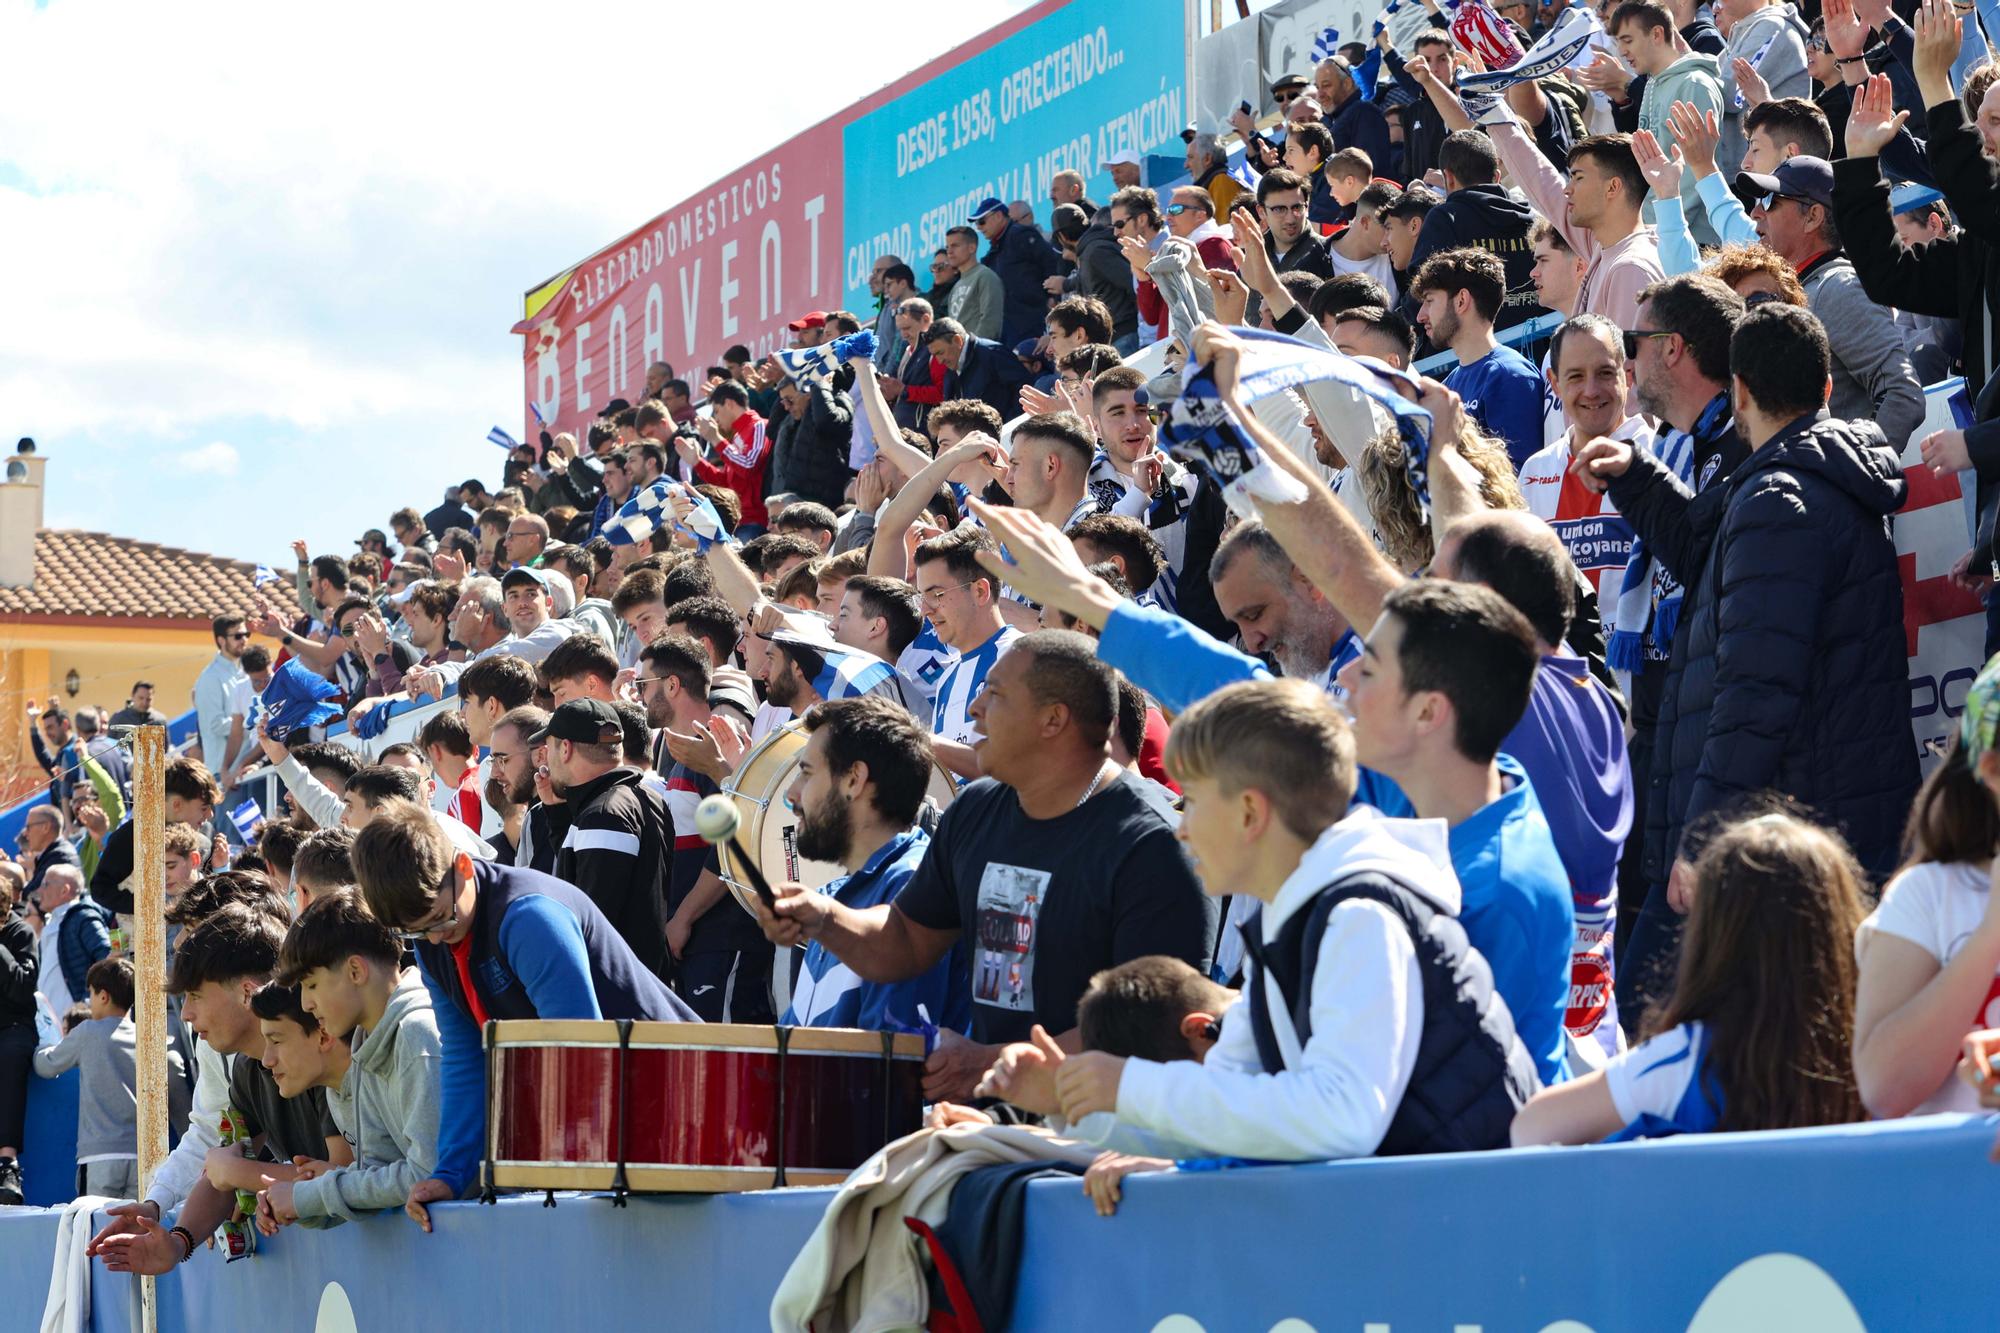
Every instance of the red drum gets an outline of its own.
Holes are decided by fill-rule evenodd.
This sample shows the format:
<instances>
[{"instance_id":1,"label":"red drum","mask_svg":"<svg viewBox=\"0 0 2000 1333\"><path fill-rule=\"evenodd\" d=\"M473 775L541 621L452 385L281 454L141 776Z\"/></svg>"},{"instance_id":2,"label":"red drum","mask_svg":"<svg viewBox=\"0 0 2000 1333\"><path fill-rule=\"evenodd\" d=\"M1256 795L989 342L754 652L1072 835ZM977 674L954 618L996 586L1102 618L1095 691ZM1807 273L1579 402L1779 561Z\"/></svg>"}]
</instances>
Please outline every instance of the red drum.
<instances>
[{"instance_id":1,"label":"red drum","mask_svg":"<svg viewBox=\"0 0 2000 1333\"><path fill-rule=\"evenodd\" d=\"M637 1192L724 1192L838 1183L884 1145L921 1127L924 1044L921 1036L836 1029L640 1022L636 1021L492 1021L486 1028L489 1098L486 1182L492 1188L614 1190Z\"/></svg>"}]
</instances>

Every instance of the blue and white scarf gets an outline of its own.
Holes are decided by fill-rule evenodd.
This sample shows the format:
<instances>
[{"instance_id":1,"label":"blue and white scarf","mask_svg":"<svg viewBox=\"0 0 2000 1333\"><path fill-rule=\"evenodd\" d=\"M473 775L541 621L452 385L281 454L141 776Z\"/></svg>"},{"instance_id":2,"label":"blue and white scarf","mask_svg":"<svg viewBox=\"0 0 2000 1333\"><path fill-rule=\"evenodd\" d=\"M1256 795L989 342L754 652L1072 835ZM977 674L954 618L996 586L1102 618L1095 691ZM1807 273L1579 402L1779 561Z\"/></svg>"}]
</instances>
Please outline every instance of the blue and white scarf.
<instances>
[{"instance_id":1,"label":"blue and white scarf","mask_svg":"<svg viewBox=\"0 0 2000 1333\"><path fill-rule=\"evenodd\" d=\"M1245 344L1238 366L1239 395L1248 402L1305 384L1330 381L1348 389L1360 405L1374 404L1395 420L1405 448L1408 481L1426 511L1430 508L1427 478L1430 414L1398 390L1418 391L1416 378L1371 358L1355 358L1269 331L1240 328L1231 331ZM1296 479L1268 464L1247 429L1221 399L1208 366L1190 364L1184 371L1182 389L1161 428L1160 440L1169 455L1215 479L1233 509L1245 514L1250 497L1281 503L1296 503L1306 498ZM1358 432L1322 422L1330 434L1350 435Z\"/></svg>"},{"instance_id":2,"label":"blue and white scarf","mask_svg":"<svg viewBox=\"0 0 2000 1333\"><path fill-rule=\"evenodd\" d=\"M847 360L855 358L873 359L877 346L874 331L865 329L856 333L842 336L819 346L781 350L775 354L775 358L791 380L802 389L808 389L817 383L830 381L834 374Z\"/></svg>"},{"instance_id":3,"label":"blue and white scarf","mask_svg":"<svg viewBox=\"0 0 2000 1333\"><path fill-rule=\"evenodd\" d=\"M1632 673L1643 668L1648 645L1662 658L1671 651L1685 590L1650 554L1642 535L1634 541L1622 579L1606 650L1606 663L1614 670ZM1697 490L1693 473L1695 433L1714 432L1719 417L1729 411L1727 396L1720 396L1704 409L1692 432L1674 430L1655 439L1655 457L1690 492Z\"/></svg>"},{"instance_id":4,"label":"blue and white scarf","mask_svg":"<svg viewBox=\"0 0 2000 1333\"><path fill-rule=\"evenodd\" d=\"M676 491L694 499L695 508L686 521L675 525L696 539L698 549L704 552L716 541L726 539L729 535L712 503L702 494L662 477L629 498L603 527L603 534L613 546L637 545L647 541L662 523L675 523L669 497Z\"/></svg>"}]
</instances>

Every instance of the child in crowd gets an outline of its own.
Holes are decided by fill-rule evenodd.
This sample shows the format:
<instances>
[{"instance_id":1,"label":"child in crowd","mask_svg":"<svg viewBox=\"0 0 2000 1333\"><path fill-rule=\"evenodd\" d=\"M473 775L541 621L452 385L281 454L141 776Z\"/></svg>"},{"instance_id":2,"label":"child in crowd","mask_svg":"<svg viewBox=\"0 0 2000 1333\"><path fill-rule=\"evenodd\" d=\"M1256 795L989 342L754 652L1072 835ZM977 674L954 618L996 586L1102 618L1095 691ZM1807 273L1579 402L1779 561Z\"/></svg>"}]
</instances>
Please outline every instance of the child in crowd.
<instances>
[{"instance_id":1,"label":"child in crowd","mask_svg":"<svg viewBox=\"0 0 2000 1333\"><path fill-rule=\"evenodd\" d=\"M1978 1110L1975 1087L1952 1075L1967 1033L2000 1026L2000 896L1991 889L2000 839L2000 752L1994 748L1996 725L2000 725L2000 656L1983 667L1966 694L1957 741L1918 791L1905 832L1906 864L1885 888L1879 907L1864 921L1854 940L1859 973L1855 1018L1854 1067L1863 1103L1877 1117Z\"/></svg>"},{"instance_id":2,"label":"child in crowd","mask_svg":"<svg viewBox=\"0 0 2000 1333\"><path fill-rule=\"evenodd\" d=\"M209 842L192 826L182 823L167 825L164 836L165 894L170 905L202 875L203 857L209 850Z\"/></svg>"},{"instance_id":3,"label":"child in crowd","mask_svg":"<svg viewBox=\"0 0 2000 1333\"><path fill-rule=\"evenodd\" d=\"M301 916L320 897L354 883L350 855L355 835L354 829L341 826L315 831L299 846L293 863L292 880L297 912Z\"/></svg>"},{"instance_id":4,"label":"child in crowd","mask_svg":"<svg viewBox=\"0 0 2000 1333\"><path fill-rule=\"evenodd\" d=\"M1158 1158L1232 1156L1291 1161L1497 1147L1536 1082L1533 1063L1516 1036L1488 969L1456 922L1457 888L1442 822L1385 819L1370 807L1349 808L1357 778L1354 743L1346 721L1319 687L1303 680L1233 684L1195 703L1174 723L1165 763L1186 794L1182 831L1209 892L1250 892L1263 903L1246 994L1200 1062L1091 1051L1065 1057L1051 1041L1044 1050L1062 1113L1078 1137Z\"/></svg>"},{"instance_id":5,"label":"child in crowd","mask_svg":"<svg viewBox=\"0 0 2000 1333\"><path fill-rule=\"evenodd\" d=\"M303 1009L335 1038L352 1042L352 1063L344 1085L332 1090L329 1101L335 1119L354 1150L355 1162L310 1180L271 1183L260 1198L260 1224L270 1231L292 1221L315 1218L347 1219L362 1211L403 1207L413 1185L427 1178L436 1163L442 1050L429 994L417 969L401 967L402 948L394 933L369 914L356 889L342 886L321 893L292 926L280 955L279 980L298 986Z\"/></svg>"},{"instance_id":6,"label":"child in crowd","mask_svg":"<svg viewBox=\"0 0 2000 1333\"><path fill-rule=\"evenodd\" d=\"M1664 1136L1684 1132L1778 1129L1854 1122L1864 1117L1850 1056L1854 1027L1855 967L1851 942L1861 919L1861 872L1839 837L1790 814L1761 815L1719 833L1697 862L1673 995L1647 1017L1647 1039L1581 1079L1539 1093L1514 1121L1511 1137L1516 1146Z\"/></svg>"},{"instance_id":7,"label":"child in crowd","mask_svg":"<svg viewBox=\"0 0 2000 1333\"><path fill-rule=\"evenodd\" d=\"M77 1137L77 1192L117 1199L132 1199L137 1195L135 1032L129 1013L134 1001L134 970L129 958L104 958L90 967L86 977L88 999L82 1023L66 1023L63 1041L36 1051L33 1066L39 1076L54 1079L73 1067L82 1069ZM187 1115L188 1087L178 1052L168 1048L169 1115L178 1123Z\"/></svg>"},{"instance_id":8,"label":"child in crowd","mask_svg":"<svg viewBox=\"0 0 2000 1333\"><path fill-rule=\"evenodd\" d=\"M1203 1060L1219 1039L1222 1014L1238 997L1183 961L1165 956L1146 956L1095 974L1078 1006L1078 1027L1082 1050L1160 1061ZM999 1097L1020 1108L1050 1117L1060 1115L1053 1074L1065 1056L1043 1027L1035 1025L1030 1042L1009 1044L978 1089L979 1095ZM1111 1216L1121 1197L1119 1183L1128 1173L1172 1170L1172 1160L1106 1151L1084 1173L1084 1188L1100 1215ZM934 1108L930 1123L937 1128L989 1119L983 1112L947 1103Z\"/></svg>"},{"instance_id":9,"label":"child in crowd","mask_svg":"<svg viewBox=\"0 0 2000 1333\"><path fill-rule=\"evenodd\" d=\"M279 1095L288 1103L302 1104L311 1115L315 1104L325 1107L325 1123L331 1123L348 1150L342 1157L352 1160L352 1140L334 1112L333 1101L348 1079L352 1056L348 1044L317 1021L302 1005L297 987L273 981L260 988L250 999L264 1046L259 1063ZM253 1162L254 1185L237 1184L237 1189L259 1193L257 1226L267 1235L275 1233L282 1221L269 1213L268 1196L346 1168L316 1159L302 1164L291 1158L297 1172L272 1173ZM283 1220L298 1220L295 1213Z\"/></svg>"}]
</instances>

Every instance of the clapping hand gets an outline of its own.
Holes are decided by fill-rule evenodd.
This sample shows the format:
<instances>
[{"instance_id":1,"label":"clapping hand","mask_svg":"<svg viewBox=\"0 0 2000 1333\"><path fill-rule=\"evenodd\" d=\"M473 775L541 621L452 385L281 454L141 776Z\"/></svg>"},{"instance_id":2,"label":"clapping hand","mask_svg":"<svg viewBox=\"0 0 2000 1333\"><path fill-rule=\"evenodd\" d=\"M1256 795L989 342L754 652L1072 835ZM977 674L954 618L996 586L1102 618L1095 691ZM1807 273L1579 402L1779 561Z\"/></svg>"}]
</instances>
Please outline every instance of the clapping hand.
<instances>
[{"instance_id":1,"label":"clapping hand","mask_svg":"<svg viewBox=\"0 0 2000 1333\"><path fill-rule=\"evenodd\" d=\"M1746 111L1751 110L1771 99L1771 90L1756 68L1746 58L1738 57L1732 61L1731 68Z\"/></svg>"},{"instance_id":2,"label":"clapping hand","mask_svg":"<svg viewBox=\"0 0 2000 1333\"><path fill-rule=\"evenodd\" d=\"M1662 149L1652 132L1642 129L1633 136L1632 146L1640 169L1654 196L1661 199L1678 198L1680 191L1683 171L1680 151L1677 147L1670 153Z\"/></svg>"},{"instance_id":3,"label":"clapping hand","mask_svg":"<svg viewBox=\"0 0 2000 1333\"><path fill-rule=\"evenodd\" d=\"M1679 148L1682 162L1699 179L1715 173L1717 169L1715 155L1720 136L1716 112L1703 112L1689 102L1675 102L1669 112L1669 127Z\"/></svg>"}]
</instances>

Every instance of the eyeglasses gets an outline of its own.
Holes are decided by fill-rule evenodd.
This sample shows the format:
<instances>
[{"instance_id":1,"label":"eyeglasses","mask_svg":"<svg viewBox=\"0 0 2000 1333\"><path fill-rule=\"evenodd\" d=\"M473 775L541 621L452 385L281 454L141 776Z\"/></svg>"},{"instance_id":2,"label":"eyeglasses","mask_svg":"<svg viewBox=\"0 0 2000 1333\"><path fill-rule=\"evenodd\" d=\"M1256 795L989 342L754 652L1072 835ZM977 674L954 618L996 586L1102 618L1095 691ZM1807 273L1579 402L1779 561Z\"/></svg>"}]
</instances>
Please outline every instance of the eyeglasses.
<instances>
[{"instance_id":1,"label":"eyeglasses","mask_svg":"<svg viewBox=\"0 0 2000 1333\"><path fill-rule=\"evenodd\" d=\"M1262 206L1263 211L1267 214L1295 215L1305 213L1307 206L1304 202L1296 204L1267 204Z\"/></svg>"},{"instance_id":2,"label":"eyeglasses","mask_svg":"<svg viewBox=\"0 0 2000 1333\"><path fill-rule=\"evenodd\" d=\"M455 888L456 860L448 868L436 892L441 895L448 895L448 912L442 920L431 921L417 928L396 930L394 934L400 940L407 943L423 942L430 933L449 928L459 922L458 893L450 891Z\"/></svg>"},{"instance_id":3,"label":"eyeglasses","mask_svg":"<svg viewBox=\"0 0 2000 1333\"><path fill-rule=\"evenodd\" d=\"M1174 203L1168 205L1164 211L1171 216L1179 216L1189 211L1197 209L1197 205Z\"/></svg>"},{"instance_id":4,"label":"eyeglasses","mask_svg":"<svg viewBox=\"0 0 2000 1333\"><path fill-rule=\"evenodd\" d=\"M924 605L934 607L940 605L945 593L966 588L983 581L983 579L975 579L937 589L922 591L919 595L920 602Z\"/></svg>"},{"instance_id":5,"label":"eyeglasses","mask_svg":"<svg viewBox=\"0 0 2000 1333\"><path fill-rule=\"evenodd\" d=\"M1112 223L1114 232L1121 231L1131 224L1133 220L1130 216L1122 220L1114 218Z\"/></svg>"},{"instance_id":6,"label":"eyeglasses","mask_svg":"<svg viewBox=\"0 0 2000 1333\"><path fill-rule=\"evenodd\" d=\"M1777 293L1769 291L1754 291L1743 297L1746 308L1753 308L1771 302L1778 302L1784 299Z\"/></svg>"},{"instance_id":7,"label":"eyeglasses","mask_svg":"<svg viewBox=\"0 0 2000 1333\"><path fill-rule=\"evenodd\" d=\"M1622 336L1624 353L1627 360L1636 360L1641 340L1676 336L1672 331L1658 330L1634 330L1624 332Z\"/></svg>"},{"instance_id":8,"label":"eyeglasses","mask_svg":"<svg viewBox=\"0 0 2000 1333\"><path fill-rule=\"evenodd\" d=\"M633 684L639 693L644 694L649 686L661 684L672 678L658 675L635 675Z\"/></svg>"},{"instance_id":9,"label":"eyeglasses","mask_svg":"<svg viewBox=\"0 0 2000 1333\"><path fill-rule=\"evenodd\" d=\"M1298 90L1289 90L1281 92L1277 92L1273 94L1275 100L1280 106L1288 105L1293 101L1302 96L1302 92Z\"/></svg>"},{"instance_id":10,"label":"eyeglasses","mask_svg":"<svg viewBox=\"0 0 2000 1333\"><path fill-rule=\"evenodd\" d=\"M246 631L242 632L233 632L224 636L226 638L233 641L241 641L249 639L252 636Z\"/></svg>"}]
</instances>

